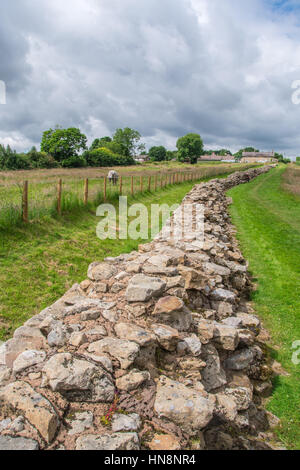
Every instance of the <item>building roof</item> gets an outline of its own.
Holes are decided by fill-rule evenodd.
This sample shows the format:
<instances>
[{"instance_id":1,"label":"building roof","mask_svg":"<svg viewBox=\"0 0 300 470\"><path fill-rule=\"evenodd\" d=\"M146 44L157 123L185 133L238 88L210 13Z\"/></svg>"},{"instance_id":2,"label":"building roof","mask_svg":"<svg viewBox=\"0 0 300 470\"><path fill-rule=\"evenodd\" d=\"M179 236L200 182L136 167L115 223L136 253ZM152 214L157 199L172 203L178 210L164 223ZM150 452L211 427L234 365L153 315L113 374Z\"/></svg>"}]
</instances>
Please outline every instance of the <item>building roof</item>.
<instances>
[{"instance_id":1,"label":"building roof","mask_svg":"<svg viewBox=\"0 0 300 470\"><path fill-rule=\"evenodd\" d=\"M200 158L200 160L211 161L221 161L223 157L215 154L214 152L213 154L209 155L202 155Z\"/></svg>"},{"instance_id":2,"label":"building roof","mask_svg":"<svg viewBox=\"0 0 300 470\"><path fill-rule=\"evenodd\" d=\"M266 158L274 158L275 156L275 155L274 151L270 152L244 152L242 153L242 157L251 158L261 158L259 157Z\"/></svg>"}]
</instances>

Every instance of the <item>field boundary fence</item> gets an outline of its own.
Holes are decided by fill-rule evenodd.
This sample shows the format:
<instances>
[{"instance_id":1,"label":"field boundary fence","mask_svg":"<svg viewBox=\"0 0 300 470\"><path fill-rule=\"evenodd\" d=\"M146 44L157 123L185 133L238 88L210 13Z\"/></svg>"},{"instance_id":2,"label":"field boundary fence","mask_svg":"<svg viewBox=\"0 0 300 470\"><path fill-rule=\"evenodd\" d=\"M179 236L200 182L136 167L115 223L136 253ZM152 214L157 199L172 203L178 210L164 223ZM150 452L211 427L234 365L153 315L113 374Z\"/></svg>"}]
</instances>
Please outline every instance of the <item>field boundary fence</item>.
<instances>
[{"instance_id":1,"label":"field boundary fence","mask_svg":"<svg viewBox=\"0 0 300 470\"><path fill-rule=\"evenodd\" d=\"M182 170L163 172L154 172L147 174L121 175L116 183L110 182L107 176L103 176L95 178L81 178L70 180L60 178L56 181L25 181L0 188L0 229L21 223L27 224L44 216L61 216L65 213L74 209L92 207L103 202L114 202L120 195L134 197L144 193L152 193L173 186L190 182L197 182L205 179L229 174L235 171L242 171L257 165L250 164L228 165L195 168L191 170Z\"/></svg>"}]
</instances>

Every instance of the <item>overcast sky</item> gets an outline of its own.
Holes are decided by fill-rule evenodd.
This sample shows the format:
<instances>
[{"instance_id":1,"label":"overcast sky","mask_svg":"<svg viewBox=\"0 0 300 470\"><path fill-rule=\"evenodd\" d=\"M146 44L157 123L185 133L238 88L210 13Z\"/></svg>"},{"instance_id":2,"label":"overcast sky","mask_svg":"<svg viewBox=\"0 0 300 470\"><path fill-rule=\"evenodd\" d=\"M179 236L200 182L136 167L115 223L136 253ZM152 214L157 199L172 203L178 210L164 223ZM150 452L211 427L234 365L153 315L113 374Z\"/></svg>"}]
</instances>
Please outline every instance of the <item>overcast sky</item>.
<instances>
[{"instance_id":1,"label":"overcast sky","mask_svg":"<svg viewBox=\"0 0 300 470\"><path fill-rule=\"evenodd\" d=\"M288 156L300 155L300 106L292 103L292 83L300 78L300 1L239 0L0 0L0 80L5 82L7 89L6 104L0 104L0 143L9 144L18 150L26 150L33 145L39 145L43 131L58 124L64 127L79 127L90 139L112 134L116 128L128 126L139 130L148 146L161 144L174 149L177 138L189 132L200 133L207 148L229 148L234 151L249 144L263 150L283 151Z\"/></svg>"}]
</instances>

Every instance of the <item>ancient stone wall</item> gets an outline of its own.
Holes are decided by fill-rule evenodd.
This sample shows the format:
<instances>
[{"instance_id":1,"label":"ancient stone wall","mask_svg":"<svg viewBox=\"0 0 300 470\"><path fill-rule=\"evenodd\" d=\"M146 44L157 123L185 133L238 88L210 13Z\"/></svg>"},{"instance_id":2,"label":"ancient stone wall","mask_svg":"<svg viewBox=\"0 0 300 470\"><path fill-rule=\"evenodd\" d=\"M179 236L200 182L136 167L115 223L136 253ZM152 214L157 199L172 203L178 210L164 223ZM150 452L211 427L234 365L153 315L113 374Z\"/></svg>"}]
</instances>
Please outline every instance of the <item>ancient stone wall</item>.
<instances>
[{"instance_id":1,"label":"ancient stone wall","mask_svg":"<svg viewBox=\"0 0 300 470\"><path fill-rule=\"evenodd\" d=\"M248 302L252 287L245 261L239 249L227 210L230 201L225 193L229 188L248 181L270 169L265 167L234 174L227 178L196 185L184 200L182 204L205 205L205 245L200 244L195 233L180 240L167 240L161 233L152 243L140 246L138 251L90 265L88 279L75 286L53 305L27 322L0 349L0 449L102 449L106 450L167 449L254 449L272 447L267 442L272 436L270 428L278 420L263 409L263 398L271 392L271 370L264 352L266 334Z\"/></svg>"}]
</instances>

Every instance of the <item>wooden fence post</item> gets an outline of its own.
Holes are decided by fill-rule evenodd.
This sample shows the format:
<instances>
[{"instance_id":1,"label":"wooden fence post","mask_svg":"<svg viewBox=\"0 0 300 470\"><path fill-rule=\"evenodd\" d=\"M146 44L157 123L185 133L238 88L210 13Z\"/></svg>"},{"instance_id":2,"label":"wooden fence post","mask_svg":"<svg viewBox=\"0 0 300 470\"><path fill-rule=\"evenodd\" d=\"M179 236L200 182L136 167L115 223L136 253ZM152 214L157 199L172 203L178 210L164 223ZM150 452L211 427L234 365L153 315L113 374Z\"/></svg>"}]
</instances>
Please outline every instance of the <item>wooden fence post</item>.
<instances>
[{"instance_id":1,"label":"wooden fence post","mask_svg":"<svg viewBox=\"0 0 300 470\"><path fill-rule=\"evenodd\" d=\"M84 190L84 204L87 205L88 201L89 185L89 179L87 179L89 178L85 179Z\"/></svg>"},{"instance_id":2,"label":"wooden fence post","mask_svg":"<svg viewBox=\"0 0 300 470\"><path fill-rule=\"evenodd\" d=\"M134 193L134 178L135 177L131 176L131 194L133 197Z\"/></svg>"},{"instance_id":3,"label":"wooden fence post","mask_svg":"<svg viewBox=\"0 0 300 470\"><path fill-rule=\"evenodd\" d=\"M143 192L143 176L141 176L140 179L140 191Z\"/></svg>"},{"instance_id":4,"label":"wooden fence post","mask_svg":"<svg viewBox=\"0 0 300 470\"><path fill-rule=\"evenodd\" d=\"M62 190L62 179L59 179L58 185L57 188L57 211L60 216L61 214L61 208Z\"/></svg>"},{"instance_id":5,"label":"wooden fence post","mask_svg":"<svg viewBox=\"0 0 300 470\"><path fill-rule=\"evenodd\" d=\"M149 176L148 183L148 189L150 193L151 190L151 176Z\"/></svg>"},{"instance_id":6,"label":"wooden fence post","mask_svg":"<svg viewBox=\"0 0 300 470\"><path fill-rule=\"evenodd\" d=\"M104 198L104 202L106 202L107 196L107 178L105 175L104 180L104 196L103 194Z\"/></svg>"},{"instance_id":7,"label":"wooden fence post","mask_svg":"<svg viewBox=\"0 0 300 470\"><path fill-rule=\"evenodd\" d=\"M155 191L157 191L158 177L156 173L155 178Z\"/></svg>"},{"instance_id":8,"label":"wooden fence post","mask_svg":"<svg viewBox=\"0 0 300 470\"><path fill-rule=\"evenodd\" d=\"M23 186L22 205L22 218L24 223L28 223L28 181L25 181Z\"/></svg>"}]
</instances>

